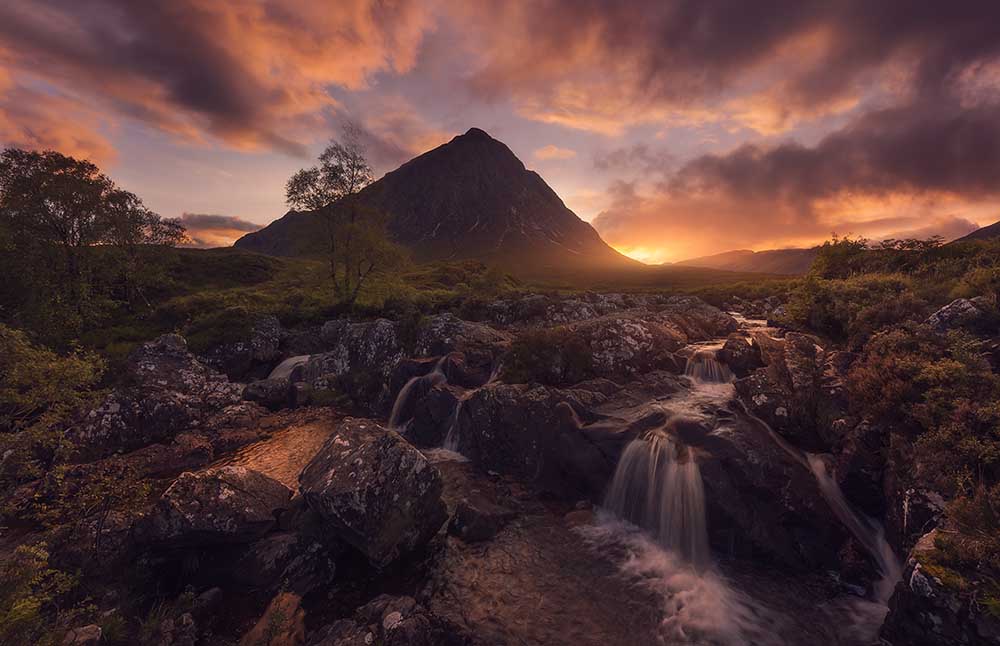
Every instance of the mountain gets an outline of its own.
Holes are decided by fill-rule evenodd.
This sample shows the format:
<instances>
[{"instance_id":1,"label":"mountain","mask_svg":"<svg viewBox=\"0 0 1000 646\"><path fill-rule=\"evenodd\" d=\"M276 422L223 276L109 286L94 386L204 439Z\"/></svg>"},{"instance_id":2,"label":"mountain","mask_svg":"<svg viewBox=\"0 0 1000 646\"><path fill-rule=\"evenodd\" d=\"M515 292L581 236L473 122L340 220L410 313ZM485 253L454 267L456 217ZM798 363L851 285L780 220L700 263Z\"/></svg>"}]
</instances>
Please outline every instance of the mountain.
<instances>
[{"instance_id":1,"label":"mountain","mask_svg":"<svg viewBox=\"0 0 1000 646\"><path fill-rule=\"evenodd\" d=\"M605 243L591 226L574 214L536 172L528 170L509 148L480 129L473 128L449 142L415 158L365 188L358 196L363 205L385 211L389 216L389 229L393 239L409 248L417 260L477 259L518 270L637 267L641 264L622 255ZM260 230L243 236L233 245L239 248L279 256L322 255L322 224L315 213L292 211Z\"/></svg>"},{"instance_id":2,"label":"mountain","mask_svg":"<svg viewBox=\"0 0 1000 646\"><path fill-rule=\"evenodd\" d=\"M957 242L972 240L982 240L1000 237L1000 221L980 228L954 241Z\"/></svg>"},{"instance_id":3,"label":"mountain","mask_svg":"<svg viewBox=\"0 0 1000 646\"><path fill-rule=\"evenodd\" d=\"M737 250L685 260L674 264L681 266L702 267L731 271L794 275L807 273L817 254L818 247L804 249L784 249L755 252L751 250Z\"/></svg>"}]
</instances>

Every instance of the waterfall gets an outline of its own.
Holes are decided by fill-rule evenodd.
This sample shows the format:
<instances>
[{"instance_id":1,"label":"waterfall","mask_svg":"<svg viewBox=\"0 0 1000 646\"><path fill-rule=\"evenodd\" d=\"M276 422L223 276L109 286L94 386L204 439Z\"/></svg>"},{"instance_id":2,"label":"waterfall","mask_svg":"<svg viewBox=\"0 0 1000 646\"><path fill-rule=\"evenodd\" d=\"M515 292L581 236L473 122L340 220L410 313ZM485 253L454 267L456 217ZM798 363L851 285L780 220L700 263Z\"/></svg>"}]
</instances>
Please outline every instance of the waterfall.
<instances>
[{"instance_id":1,"label":"waterfall","mask_svg":"<svg viewBox=\"0 0 1000 646\"><path fill-rule=\"evenodd\" d=\"M305 364L312 355L298 355L286 359L279 363L268 375L268 379L290 378L291 374L297 367Z\"/></svg>"},{"instance_id":2,"label":"waterfall","mask_svg":"<svg viewBox=\"0 0 1000 646\"><path fill-rule=\"evenodd\" d=\"M389 428L398 429L405 420L401 419L406 405L414 388L424 384L431 386L448 381L444 369L444 365L448 355L443 355L436 363L433 369L428 374L410 378L399 392L393 405L388 422Z\"/></svg>"},{"instance_id":3,"label":"waterfall","mask_svg":"<svg viewBox=\"0 0 1000 646\"><path fill-rule=\"evenodd\" d=\"M634 440L623 451L605 501L605 507L620 517L650 532L662 546L680 555L697 569L705 569L710 562L705 511L705 496L700 470L690 448L677 442L657 428L643 438Z\"/></svg>"},{"instance_id":4,"label":"waterfall","mask_svg":"<svg viewBox=\"0 0 1000 646\"><path fill-rule=\"evenodd\" d=\"M453 413L450 425L443 441L442 448L457 453L459 448L459 438L460 434L459 425L460 417L464 402L466 401L482 388L496 381L499 377L502 367L502 363L498 361L492 370L488 379L482 386L465 392L460 398Z\"/></svg>"},{"instance_id":5,"label":"waterfall","mask_svg":"<svg viewBox=\"0 0 1000 646\"><path fill-rule=\"evenodd\" d=\"M711 383L730 383L734 377L728 367L718 361L714 350L699 349L688 358L685 368L685 374L697 381Z\"/></svg>"},{"instance_id":6,"label":"waterfall","mask_svg":"<svg viewBox=\"0 0 1000 646\"><path fill-rule=\"evenodd\" d=\"M884 536L884 532L880 526L855 512L846 499L838 483L828 471L824 460L821 456L807 453L806 458L823 496L837 517L875 560L883 576L875 587L875 596L879 602L886 603L894 590L896 584L902 577L900 564Z\"/></svg>"}]
</instances>

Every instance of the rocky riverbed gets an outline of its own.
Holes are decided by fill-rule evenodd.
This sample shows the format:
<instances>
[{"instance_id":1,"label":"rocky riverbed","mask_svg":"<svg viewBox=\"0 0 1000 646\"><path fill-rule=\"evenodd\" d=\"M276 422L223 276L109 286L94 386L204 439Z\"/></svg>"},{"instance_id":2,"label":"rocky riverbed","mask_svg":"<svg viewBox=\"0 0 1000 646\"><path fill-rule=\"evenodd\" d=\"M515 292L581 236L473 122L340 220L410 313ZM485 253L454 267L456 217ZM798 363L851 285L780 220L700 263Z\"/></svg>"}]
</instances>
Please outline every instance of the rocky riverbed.
<instances>
[{"instance_id":1,"label":"rocky riverbed","mask_svg":"<svg viewBox=\"0 0 1000 646\"><path fill-rule=\"evenodd\" d=\"M248 644L871 644L930 612L912 600L920 589L912 562L898 588L905 553L933 515L933 502L901 501L885 485L887 463L877 427L851 417L842 386L852 355L824 349L817 339L713 307L691 296L587 294L575 298L529 296L492 303L483 320L469 321L444 313L407 326L396 322L335 320L313 330L283 331L274 319L258 322L248 340L195 357L176 334L143 345L128 361L127 378L74 428L81 475L109 460L126 461L154 485L137 522L100 528L110 564L140 563L163 596L155 644L237 643ZM42 493L33 483L18 493L26 501ZM116 596L100 601L112 611Z\"/></svg>"}]
</instances>

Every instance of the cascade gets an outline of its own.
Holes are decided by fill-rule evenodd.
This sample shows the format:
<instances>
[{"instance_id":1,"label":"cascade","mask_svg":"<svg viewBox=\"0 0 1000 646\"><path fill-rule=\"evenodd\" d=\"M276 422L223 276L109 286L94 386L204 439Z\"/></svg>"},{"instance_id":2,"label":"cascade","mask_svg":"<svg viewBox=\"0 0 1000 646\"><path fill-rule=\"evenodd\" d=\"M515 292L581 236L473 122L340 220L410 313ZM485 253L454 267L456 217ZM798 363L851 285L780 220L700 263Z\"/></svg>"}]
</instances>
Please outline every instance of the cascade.
<instances>
[{"instance_id":1,"label":"cascade","mask_svg":"<svg viewBox=\"0 0 1000 646\"><path fill-rule=\"evenodd\" d=\"M458 452L459 444L459 422L463 404L477 392L482 388L496 381L499 377L502 367L502 362L498 362L492 370L488 379L482 386L465 392L460 398L457 404L450 423L448 431L443 441L442 448L454 452Z\"/></svg>"},{"instance_id":2,"label":"cascade","mask_svg":"<svg viewBox=\"0 0 1000 646\"><path fill-rule=\"evenodd\" d=\"M399 429L405 420L401 419L405 406L408 401L413 390L419 385L425 384L429 387L441 383L447 382L447 376L444 371L444 365L448 355L444 355L437 362L432 370L427 374L409 379L398 394L392 408L388 422L389 428Z\"/></svg>"},{"instance_id":3,"label":"cascade","mask_svg":"<svg viewBox=\"0 0 1000 646\"><path fill-rule=\"evenodd\" d=\"M711 383L728 383L733 380L733 376L729 368L718 360L714 350L699 349L688 358L685 368L685 374L698 382Z\"/></svg>"},{"instance_id":4,"label":"cascade","mask_svg":"<svg viewBox=\"0 0 1000 646\"><path fill-rule=\"evenodd\" d=\"M678 442L659 429L655 429L642 438L635 439L623 451L605 501L605 506L608 510L651 533L660 545L678 554L697 569L704 569L711 563L706 526L704 489L699 467L690 448Z\"/></svg>"}]
</instances>

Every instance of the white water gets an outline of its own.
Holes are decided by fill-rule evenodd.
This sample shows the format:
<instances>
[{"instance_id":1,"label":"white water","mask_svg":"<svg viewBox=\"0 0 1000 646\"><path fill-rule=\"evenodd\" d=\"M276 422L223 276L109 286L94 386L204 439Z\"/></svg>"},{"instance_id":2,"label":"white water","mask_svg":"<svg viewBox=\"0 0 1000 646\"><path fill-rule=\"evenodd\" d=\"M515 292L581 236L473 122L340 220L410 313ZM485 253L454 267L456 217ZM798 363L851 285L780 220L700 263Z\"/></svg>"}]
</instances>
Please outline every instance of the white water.
<instances>
[{"instance_id":1,"label":"white water","mask_svg":"<svg viewBox=\"0 0 1000 646\"><path fill-rule=\"evenodd\" d=\"M628 524L602 514L597 525L584 531L605 550L612 544L628 552L621 566L624 575L636 577L664 598L663 638L666 642L688 642L722 644L784 644L789 621L732 586L713 566L707 542L704 493L696 460L690 450L658 431L631 443L621 455L604 507ZM752 413L734 395L731 372L717 361L714 350L703 347L690 356L685 372L692 379L692 388L654 404L663 410L709 419L711 406L731 402L765 429L778 446L814 475L820 492L835 515L874 559L882 575L874 590L874 601L842 597L820 605L817 609L837 631L839 643L868 643L876 634L887 611L886 603L901 575L901 567L878 524L858 514L851 507L821 457L802 453Z\"/></svg>"},{"instance_id":2,"label":"white water","mask_svg":"<svg viewBox=\"0 0 1000 646\"><path fill-rule=\"evenodd\" d=\"M404 422L409 421L401 419L402 413L407 402L414 388L419 384L424 384L433 385L446 382L447 377L444 371L444 365L448 355L444 355L437 362L434 367L428 374L411 378L406 383L398 394L392 408L388 422L389 429L390 428L399 430Z\"/></svg>"},{"instance_id":3,"label":"white water","mask_svg":"<svg viewBox=\"0 0 1000 646\"><path fill-rule=\"evenodd\" d=\"M502 367L502 363L498 362L494 367L489 378L482 386L465 392L460 398L452 415L451 423L443 441L442 448L450 452L459 453L460 428L459 427L460 417L464 403L482 388L496 381L499 377Z\"/></svg>"},{"instance_id":4,"label":"white water","mask_svg":"<svg viewBox=\"0 0 1000 646\"><path fill-rule=\"evenodd\" d=\"M605 508L649 532L661 546L678 554L696 570L703 570L711 564L705 516L705 495L700 470L690 448L676 441L657 428L643 438L634 440L623 451L605 501Z\"/></svg>"},{"instance_id":5,"label":"white water","mask_svg":"<svg viewBox=\"0 0 1000 646\"><path fill-rule=\"evenodd\" d=\"M685 368L685 375L696 381L706 383L728 383L733 381L733 375L727 366L718 361L715 351L710 349L698 349L688 358Z\"/></svg>"},{"instance_id":6,"label":"white water","mask_svg":"<svg viewBox=\"0 0 1000 646\"><path fill-rule=\"evenodd\" d=\"M297 367L306 363L312 355L299 355L285 359L272 370L268 376L269 379L284 378L289 378L293 370Z\"/></svg>"}]
</instances>

